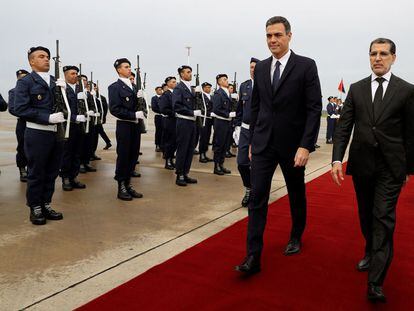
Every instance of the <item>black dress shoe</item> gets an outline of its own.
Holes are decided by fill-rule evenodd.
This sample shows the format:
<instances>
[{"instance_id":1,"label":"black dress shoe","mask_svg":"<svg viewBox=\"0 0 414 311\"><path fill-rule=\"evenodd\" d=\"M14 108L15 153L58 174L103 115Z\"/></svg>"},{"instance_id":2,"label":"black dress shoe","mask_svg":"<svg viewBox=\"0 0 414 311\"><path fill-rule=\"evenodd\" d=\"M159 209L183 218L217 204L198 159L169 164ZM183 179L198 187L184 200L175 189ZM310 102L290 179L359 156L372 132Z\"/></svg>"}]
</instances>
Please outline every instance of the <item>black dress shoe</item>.
<instances>
[{"instance_id":1,"label":"black dress shoe","mask_svg":"<svg viewBox=\"0 0 414 311\"><path fill-rule=\"evenodd\" d=\"M301 244L300 240L296 239L290 239L288 243L285 250L284 255L289 256L289 255L293 255L299 253L301 249Z\"/></svg>"},{"instance_id":2,"label":"black dress shoe","mask_svg":"<svg viewBox=\"0 0 414 311\"><path fill-rule=\"evenodd\" d=\"M126 185L127 192L134 198L142 198L143 196L143 194L137 192L130 183L131 182L127 182Z\"/></svg>"},{"instance_id":3,"label":"black dress shoe","mask_svg":"<svg viewBox=\"0 0 414 311\"><path fill-rule=\"evenodd\" d=\"M131 175L131 177L137 177L137 178L141 177L141 174L134 170Z\"/></svg>"},{"instance_id":4,"label":"black dress shoe","mask_svg":"<svg viewBox=\"0 0 414 311\"><path fill-rule=\"evenodd\" d=\"M315 149L317 149L321 147L317 144L314 145Z\"/></svg>"},{"instance_id":5,"label":"black dress shoe","mask_svg":"<svg viewBox=\"0 0 414 311\"><path fill-rule=\"evenodd\" d=\"M158 146L156 146L155 151L158 152L162 152L162 149Z\"/></svg>"},{"instance_id":6,"label":"black dress shoe","mask_svg":"<svg viewBox=\"0 0 414 311\"><path fill-rule=\"evenodd\" d=\"M143 155L143 153L141 152L139 152L139 155Z\"/></svg>"},{"instance_id":7,"label":"black dress shoe","mask_svg":"<svg viewBox=\"0 0 414 311\"><path fill-rule=\"evenodd\" d=\"M261 269L260 264L260 259L254 256L247 256L241 264L235 267L235 270L238 271L247 275L251 275L260 272Z\"/></svg>"},{"instance_id":8,"label":"black dress shoe","mask_svg":"<svg viewBox=\"0 0 414 311\"><path fill-rule=\"evenodd\" d=\"M45 225L46 223L46 219L42 212L41 206L30 207L31 212L30 213L30 221L35 225Z\"/></svg>"},{"instance_id":9,"label":"black dress shoe","mask_svg":"<svg viewBox=\"0 0 414 311\"><path fill-rule=\"evenodd\" d=\"M195 155L199 155L200 153L198 150L194 150L193 154Z\"/></svg>"},{"instance_id":10,"label":"black dress shoe","mask_svg":"<svg viewBox=\"0 0 414 311\"><path fill-rule=\"evenodd\" d=\"M27 182L28 175L25 167L19 167L20 181L23 182Z\"/></svg>"},{"instance_id":11,"label":"black dress shoe","mask_svg":"<svg viewBox=\"0 0 414 311\"><path fill-rule=\"evenodd\" d=\"M166 158L165 167L166 169L170 170L174 170L175 168L174 163L173 165L172 159L168 158L167 160Z\"/></svg>"},{"instance_id":12,"label":"black dress shoe","mask_svg":"<svg viewBox=\"0 0 414 311\"><path fill-rule=\"evenodd\" d=\"M111 148L113 146L111 145L113 144L110 143L106 144L106 145L103 149L103 150L107 150Z\"/></svg>"},{"instance_id":13,"label":"black dress shoe","mask_svg":"<svg viewBox=\"0 0 414 311\"><path fill-rule=\"evenodd\" d=\"M226 152L225 154L225 158L232 158L232 154L230 152Z\"/></svg>"},{"instance_id":14,"label":"black dress shoe","mask_svg":"<svg viewBox=\"0 0 414 311\"><path fill-rule=\"evenodd\" d=\"M326 140L326 144L333 144L332 140Z\"/></svg>"},{"instance_id":15,"label":"black dress shoe","mask_svg":"<svg viewBox=\"0 0 414 311\"><path fill-rule=\"evenodd\" d=\"M66 178L62 178L62 189L65 191L72 191L73 189L73 187L69 179L69 178L64 177Z\"/></svg>"},{"instance_id":16,"label":"black dress shoe","mask_svg":"<svg viewBox=\"0 0 414 311\"><path fill-rule=\"evenodd\" d=\"M242 207L247 207L249 203L250 199L250 194L251 190L250 189L246 189L246 191L241 203Z\"/></svg>"},{"instance_id":17,"label":"black dress shoe","mask_svg":"<svg viewBox=\"0 0 414 311\"><path fill-rule=\"evenodd\" d=\"M378 302L385 303L386 301L386 297L383 292L381 286L377 286L372 284L369 284L368 287L367 296L368 300L369 300L374 303Z\"/></svg>"},{"instance_id":18,"label":"black dress shoe","mask_svg":"<svg viewBox=\"0 0 414 311\"><path fill-rule=\"evenodd\" d=\"M137 166L139 163L140 165L140 161L136 161Z\"/></svg>"},{"instance_id":19,"label":"black dress shoe","mask_svg":"<svg viewBox=\"0 0 414 311\"><path fill-rule=\"evenodd\" d=\"M365 257L361 260L358 263L356 267L358 271L362 272L367 271L368 271L370 265L371 257L367 255L365 255Z\"/></svg>"},{"instance_id":20,"label":"black dress shoe","mask_svg":"<svg viewBox=\"0 0 414 311\"><path fill-rule=\"evenodd\" d=\"M209 162L205 154L206 153L200 153L199 162L203 163L207 163Z\"/></svg>"},{"instance_id":21,"label":"black dress shoe","mask_svg":"<svg viewBox=\"0 0 414 311\"><path fill-rule=\"evenodd\" d=\"M87 173L87 171L84 164L81 164L79 169L79 173L83 173L81 174Z\"/></svg>"},{"instance_id":22,"label":"black dress shoe","mask_svg":"<svg viewBox=\"0 0 414 311\"><path fill-rule=\"evenodd\" d=\"M197 183L197 179L191 178L190 177L185 175L184 178L186 183L189 184L195 184Z\"/></svg>"},{"instance_id":23,"label":"black dress shoe","mask_svg":"<svg viewBox=\"0 0 414 311\"><path fill-rule=\"evenodd\" d=\"M45 203L43 208L42 211L42 212L46 219L51 220L59 220L63 219L63 214L59 212L57 212L51 208L50 203Z\"/></svg>"},{"instance_id":24,"label":"black dress shoe","mask_svg":"<svg viewBox=\"0 0 414 311\"><path fill-rule=\"evenodd\" d=\"M187 181L186 183L185 176L183 175L177 175L176 181L176 185L181 186L187 186Z\"/></svg>"},{"instance_id":25,"label":"black dress shoe","mask_svg":"<svg viewBox=\"0 0 414 311\"><path fill-rule=\"evenodd\" d=\"M221 166L216 163L214 169L214 174L222 176L223 174L224 176L224 171L223 173Z\"/></svg>"},{"instance_id":26,"label":"black dress shoe","mask_svg":"<svg viewBox=\"0 0 414 311\"><path fill-rule=\"evenodd\" d=\"M86 172L95 172L98 170L94 168L88 164L86 164L84 165Z\"/></svg>"},{"instance_id":27,"label":"black dress shoe","mask_svg":"<svg viewBox=\"0 0 414 311\"><path fill-rule=\"evenodd\" d=\"M231 174L231 171L230 170L226 168L221 165L220 164L221 169L224 174Z\"/></svg>"},{"instance_id":28,"label":"black dress shoe","mask_svg":"<svg viewBox=\"0 0 414 311\"><path fill-rule=\"evenodd\" d=\"M75 178L76 179L71 180L71 186L75 189L85 189L86 187L87 186L83 183L79 181Z\"/></svg>"},{"instance_id":29,"label":"black dress shoe","mask_svg":"<svg viewBox=\"0 0 414 311\"><path fill-rule=\"evenodd\" d=\"M118 193L117 195L118 199L126 201L130 201L133 199L129 192L127 190L126 186L126 182L124 181L119 181L118 184Z\"/></svg>"}]
</instances>

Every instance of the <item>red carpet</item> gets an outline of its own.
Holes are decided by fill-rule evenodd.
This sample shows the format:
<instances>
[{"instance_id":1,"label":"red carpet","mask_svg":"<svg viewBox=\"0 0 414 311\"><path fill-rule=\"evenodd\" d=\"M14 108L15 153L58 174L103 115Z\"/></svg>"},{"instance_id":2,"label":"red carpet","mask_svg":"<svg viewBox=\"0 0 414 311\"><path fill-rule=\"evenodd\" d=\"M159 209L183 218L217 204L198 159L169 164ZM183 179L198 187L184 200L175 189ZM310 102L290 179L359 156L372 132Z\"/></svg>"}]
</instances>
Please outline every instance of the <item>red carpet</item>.
<instances>
[{"instance_id":1,"label":"red carpet","mask_svg":"<svg viewBox=\"0 0 414 311\"><path fill-rule=\"evenodd\" d=\"M262 272L248 279L243 279L232 268L243 259L245 252L246 218L197 245L83 306L78 310L337 310L414 310L414 180L403 190L397 210L397 227L395 237L395 256L384 287L389 302L385 305L374 306L367 302L365 294L367 274L356 272L355 265L363 254L363 243L358 224L355 198L352 187L351 178L347 176L345 184L339 189L332 183L330 175L326 174L308 184L308 225L303 240L303 252L298 256L286 257L282 254L289 235L290 217L287 197L282 198L270 205L262 265Z\"/></svg>"}]
</instances>

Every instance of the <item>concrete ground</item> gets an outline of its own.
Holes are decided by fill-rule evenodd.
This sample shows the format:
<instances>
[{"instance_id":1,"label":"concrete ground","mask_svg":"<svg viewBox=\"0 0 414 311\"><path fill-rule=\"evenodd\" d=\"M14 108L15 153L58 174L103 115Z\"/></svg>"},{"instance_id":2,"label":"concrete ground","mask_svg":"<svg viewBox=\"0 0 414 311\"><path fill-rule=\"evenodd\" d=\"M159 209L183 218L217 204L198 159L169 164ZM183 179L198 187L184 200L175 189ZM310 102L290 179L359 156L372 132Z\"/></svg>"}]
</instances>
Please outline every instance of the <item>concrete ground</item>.
<instances>
[{"instance_id":1,"label":"concrete ground","mask_svg":"<svg viewBox=\"0 0 414 311\"><path fill-rule=\"evenodd\" d=\"M55 209L64 213L64 221L50 222L44 226L33 226L29 220L29 212L25 204L25 184L19 181L15 160L16 141L14 131L16 119L7 113L0 113L0 267L0 310L28 309L33 310L70 310L85 303L179 253L247 216L247 210L239 205L244 192L235 159L226 160L226 166L233 171L230 176L218 176L213 174L213 163L201 164L195 155L190 176L198 178L198 184L185 187L176 187L174 173L164 169L161 154L154 151L154 127L150 120L148 133L143 136L141 163L138 167L143 177L132 180L136 189L144 194L144 198L127 202L116 199L116 183L113 178L115 169L116 143L114 136L115 122L110 116L105 128L114 145L109 151L102 150L104 143L100 141L97 154L103 159L92 163L99 170L95 173L81 174L79 179L87 184L87 189L62 192L61 179L57 179L53 205ZM322 119L318 143L322 147L312 154L306 172L308 182L330 169L331 146L324 143L326 121ZM279 169L274 174L271 197L272 201L286 194L282 175Z\"/></svg>"}]
</instances>

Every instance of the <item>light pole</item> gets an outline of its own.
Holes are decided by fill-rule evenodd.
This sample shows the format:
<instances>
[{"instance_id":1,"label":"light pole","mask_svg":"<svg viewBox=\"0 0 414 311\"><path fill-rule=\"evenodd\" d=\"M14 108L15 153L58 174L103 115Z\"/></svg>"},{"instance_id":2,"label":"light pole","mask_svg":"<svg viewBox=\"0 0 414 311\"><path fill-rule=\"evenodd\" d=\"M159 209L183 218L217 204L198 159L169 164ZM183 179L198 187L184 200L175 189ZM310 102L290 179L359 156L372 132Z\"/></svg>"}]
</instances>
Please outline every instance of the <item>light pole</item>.
<instances>
[{"instance_id":1,"label":"light pole","mask_svg":"<svg viewBox=\"0 0 414 311\"><path fill-rule=\"evenodd\" d=\"M191 48L192 47L189 46L185 47L187 50L187 65L190 65L190 52Z\"/></svg>"}]
</instances>

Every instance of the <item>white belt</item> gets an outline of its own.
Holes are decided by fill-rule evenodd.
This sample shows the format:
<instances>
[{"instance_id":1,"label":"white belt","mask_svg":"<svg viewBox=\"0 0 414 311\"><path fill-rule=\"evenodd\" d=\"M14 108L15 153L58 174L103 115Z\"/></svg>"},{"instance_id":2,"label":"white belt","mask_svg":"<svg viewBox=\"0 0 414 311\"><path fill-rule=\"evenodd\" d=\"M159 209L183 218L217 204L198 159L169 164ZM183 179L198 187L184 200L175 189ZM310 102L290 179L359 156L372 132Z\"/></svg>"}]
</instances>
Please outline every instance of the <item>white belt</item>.
<instances>
[{"instance_id":1,"label":"white belt","mask_svg":"<svg viewBox=\"0 0 414 311\"><path fill-rule=\"evenodd\" d=\"M153 112L155 116L156 115L159 115L164 116L160 113Z\"/></svg>"},{"instance_id":2,"label":"white belt","mask_svg":"<svg viewBox=\"0 0 414 311\"><path fill-rule=\"evenodd\" d=\"M211 116L221 120L230 121L233 119L231 118L227 118L219 116L212 112L211 115Z\"/></svg>"},{"instance_id":3,"label":"white belt","mask_svg":"<svg viewBox=\"0 0 414 311\"><path fill-rule=\"evenodd\" d=\"M116 118L117 121L120 121L133 123L138 124L138 120L128 120Z\"/></svg>"},{"instance_id":4,"label":"white belt","mask_svg":"<svg viewBox=\"0 0 414 311\"><path fill-rule=\"evenodd\" d=\"M47 125L39 124L31 122L27 122L26 125L27 128L35 129L40 130L55 132L57 132L57 125L55 124L51 125Z\"/></svg>"},{"instance_id":5,"label":"white belt","mask_svg":"<svg viewBox=\"0 0 414 311\"><path fill-rule=\"evenodd\" d=\"M251 125L242 122L241 127L245 129L249 130L250 126Z\"/></svg>"},{"instance_id":6,"label":"white belt","mask_svg":"<svg viewBox=\"0 0 414 311\"><path fill-rule=\"evenodd\" d=\"M194 116L187 116L176 113L176 117L179 118L188 120L195 121L196 119L196 117Z\"/></svg>"},{"instance_id":7,"label":"white belt","mask_svg":"<svg viewBox=\"0 0 414 311\"><path fill-rule=\"evenodd\" d=\"M161 114L163 118L164 116L164 118L168 117L168 115L162 114Z\"/></svg>"}]
</instances>

